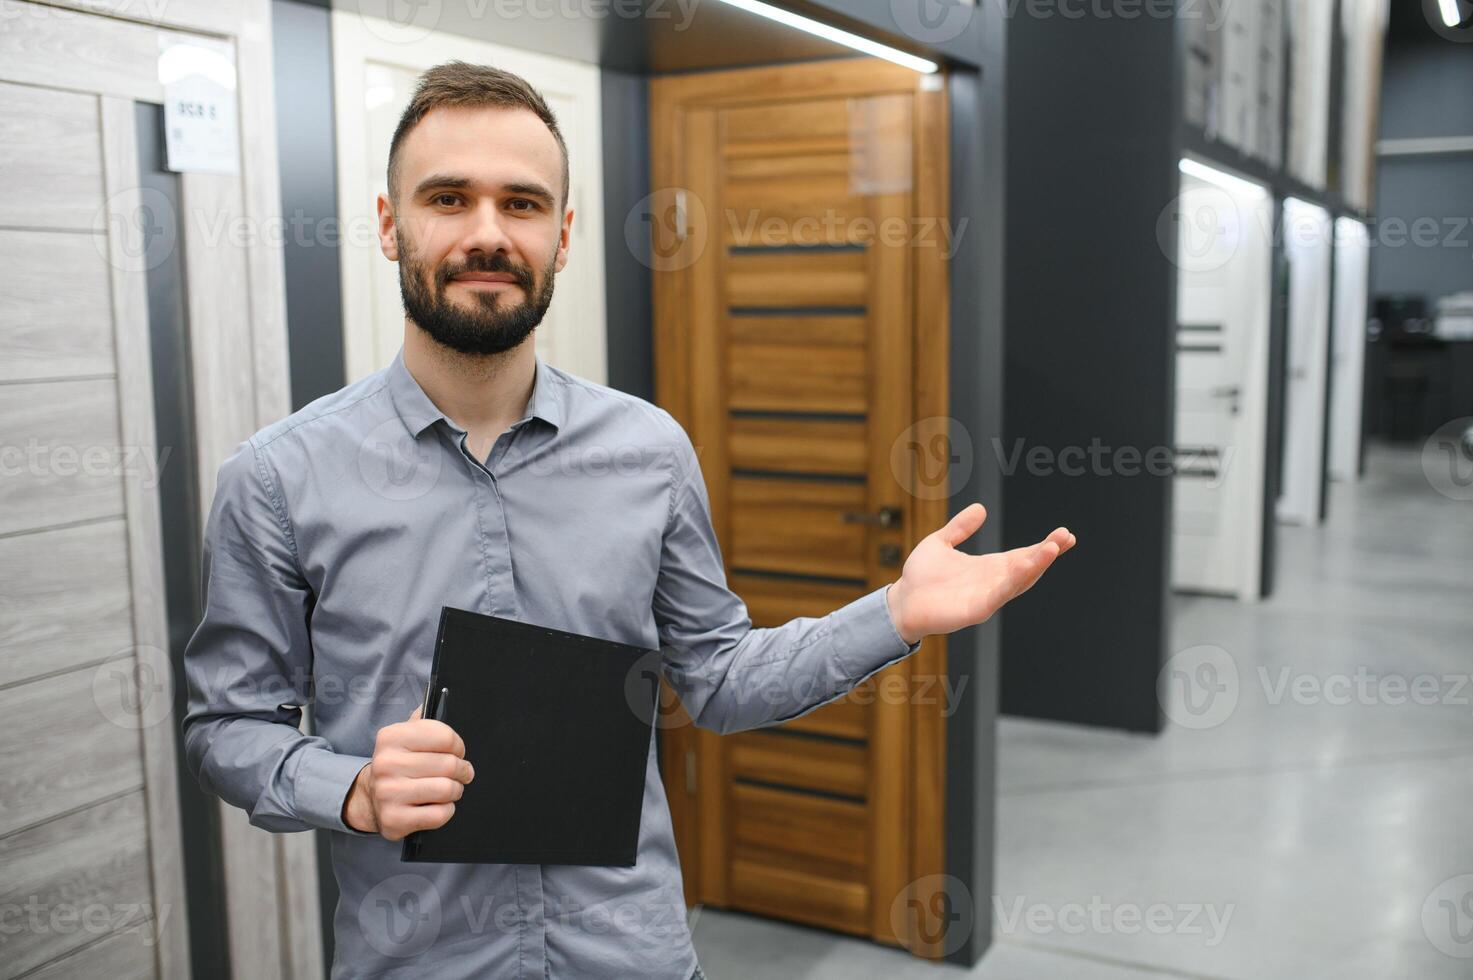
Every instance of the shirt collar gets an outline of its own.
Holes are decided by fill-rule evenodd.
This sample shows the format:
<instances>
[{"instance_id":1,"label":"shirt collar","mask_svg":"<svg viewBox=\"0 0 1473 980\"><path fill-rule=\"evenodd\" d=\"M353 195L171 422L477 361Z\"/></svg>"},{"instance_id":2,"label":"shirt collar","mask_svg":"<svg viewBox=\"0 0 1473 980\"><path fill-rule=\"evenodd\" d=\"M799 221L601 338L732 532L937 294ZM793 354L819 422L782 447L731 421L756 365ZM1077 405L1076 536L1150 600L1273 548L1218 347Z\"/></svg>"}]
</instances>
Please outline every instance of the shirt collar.
<instances>
[{"instance_id":1,"label":"shirt collar","mask_svg":"<svg viewBox=\"0 0 1473 980\"><path fill-rule=\"evenodd\" d=\"M404 364L402 346L387 370L387 385L395 409L410 435L416 438L436 422L443 419L452 429L463 431L434 404ZM535 357L534 387L524 415L514 426L518 426L531 418L538 418L557 429L562 426L564 418L564 387L552 374L552 369L539 357Z\"/></svg>"}]
</instances>

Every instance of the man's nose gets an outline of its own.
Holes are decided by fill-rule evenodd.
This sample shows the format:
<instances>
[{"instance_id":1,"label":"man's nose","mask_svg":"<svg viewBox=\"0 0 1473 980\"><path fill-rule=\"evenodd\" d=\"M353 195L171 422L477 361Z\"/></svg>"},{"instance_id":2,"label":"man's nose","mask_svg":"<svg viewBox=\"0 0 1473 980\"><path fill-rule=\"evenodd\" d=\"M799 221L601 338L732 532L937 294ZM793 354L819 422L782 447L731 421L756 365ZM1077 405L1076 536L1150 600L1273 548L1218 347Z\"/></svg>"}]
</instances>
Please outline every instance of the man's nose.
<instances>
[{"instance_id":1,"label":"man's nose","mask_svg":"<svg viewBox=\"0 0 1473 980\"><path fill-rule=\"evenodd\" d=\"M493 254L498 251L511 252L512 244L505 224L507 220L495 202L481 202L470 218L460 245L465 253L478 252Z\"/></svg>"}]
</instances>

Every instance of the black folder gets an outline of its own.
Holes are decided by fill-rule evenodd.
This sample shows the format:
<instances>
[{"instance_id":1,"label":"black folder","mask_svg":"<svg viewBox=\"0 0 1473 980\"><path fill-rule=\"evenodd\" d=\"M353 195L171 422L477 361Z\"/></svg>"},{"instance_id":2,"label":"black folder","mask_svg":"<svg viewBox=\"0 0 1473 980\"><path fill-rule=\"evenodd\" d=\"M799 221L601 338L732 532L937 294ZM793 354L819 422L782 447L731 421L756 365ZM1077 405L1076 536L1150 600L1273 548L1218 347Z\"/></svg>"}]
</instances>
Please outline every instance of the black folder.
<instances>
[{"instance_id":1,"label":"black folder","mask_svg":"<svg viewBox=\"0 0 1473 980\"><path fill-rule=\"evenodd\" d=\"M441 718L462 737L475 772L448 823L437 829L413 833L403 840L402 860L417 862L595 865L629 867L634 866L658 688L659 651L448 607L443 607L423 716Z\"/></svg>"}]
</instances>

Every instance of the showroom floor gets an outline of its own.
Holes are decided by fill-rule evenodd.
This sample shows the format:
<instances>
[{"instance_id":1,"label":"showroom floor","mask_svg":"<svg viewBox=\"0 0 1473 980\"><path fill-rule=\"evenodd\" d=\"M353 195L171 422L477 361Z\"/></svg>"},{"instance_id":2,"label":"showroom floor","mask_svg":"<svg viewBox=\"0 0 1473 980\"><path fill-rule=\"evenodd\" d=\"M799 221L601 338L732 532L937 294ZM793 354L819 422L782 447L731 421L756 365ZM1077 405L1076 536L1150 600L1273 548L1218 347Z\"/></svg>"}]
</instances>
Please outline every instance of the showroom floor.
<instances>
[{"instance_id":1,"label":"showroom floor","mask_svg":"<svg viewBox=\"0 0 1473 980\"><path fill-rule=\"evenodd\" d=\"M1278 591L1261 605L1186 596L1176 598L1172 651L1184 676L1210 680L1213 699L1167 703L1173 721L1155 738L1016 719L1000 722L997 876L992 950L967 976L1015 980L1059 977L1108 980L1138 977L1269 978L1473 977L1473 641L1473 503L1434 491L1416 450L1374 448L1360 485L1332 485L1329 520L1323 528L1281 528ZM736 913L697 908L692 919L701 964L711 980L911 978L961 977L965 970L927 963L870 943Z\"/></svg>"}]
</instances>

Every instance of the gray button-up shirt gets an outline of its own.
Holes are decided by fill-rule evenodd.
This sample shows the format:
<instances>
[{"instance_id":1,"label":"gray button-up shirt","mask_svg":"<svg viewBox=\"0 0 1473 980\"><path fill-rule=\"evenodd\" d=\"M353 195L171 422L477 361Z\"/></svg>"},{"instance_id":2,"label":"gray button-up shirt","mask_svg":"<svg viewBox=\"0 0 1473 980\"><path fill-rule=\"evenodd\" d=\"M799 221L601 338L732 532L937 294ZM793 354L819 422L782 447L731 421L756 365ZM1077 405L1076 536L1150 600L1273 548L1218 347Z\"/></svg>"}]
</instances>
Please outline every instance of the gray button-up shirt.
<instances>
[{"instance_id":1,"label":"gray button-up shirt","mask_svg":"<svg viewBox=\"0 0 1473 980\"><path fill-rule=\"evenodd\" d=\"M660 650L662 670L697 725L726 733L784 722L839 697L869 675L917 650L898 635L880 588L822 618L797 618L777 628L753 628L743 601L728 589L696 454L687 435L666 411L637 398L570 375L538 360L527 414L499 437L484 461L466 449L466 432L438 410L406 369L401 352L391 365L258 432L222 464L204 543L205 614L185 653L189 709L183 725L187 764L206 790L247 811L251 824L278 833L328 828L340 897L335 916L334 977L494 978L689 978L695 966L669 810L651 738L635 867L402 863L400 844L351 829L340 818L346 793L371 756L378 729L406 719L424 695L441 606L447 605ZM299 730L304 706L311 704L314 735Z\"/></svg>"}]
</instances>

